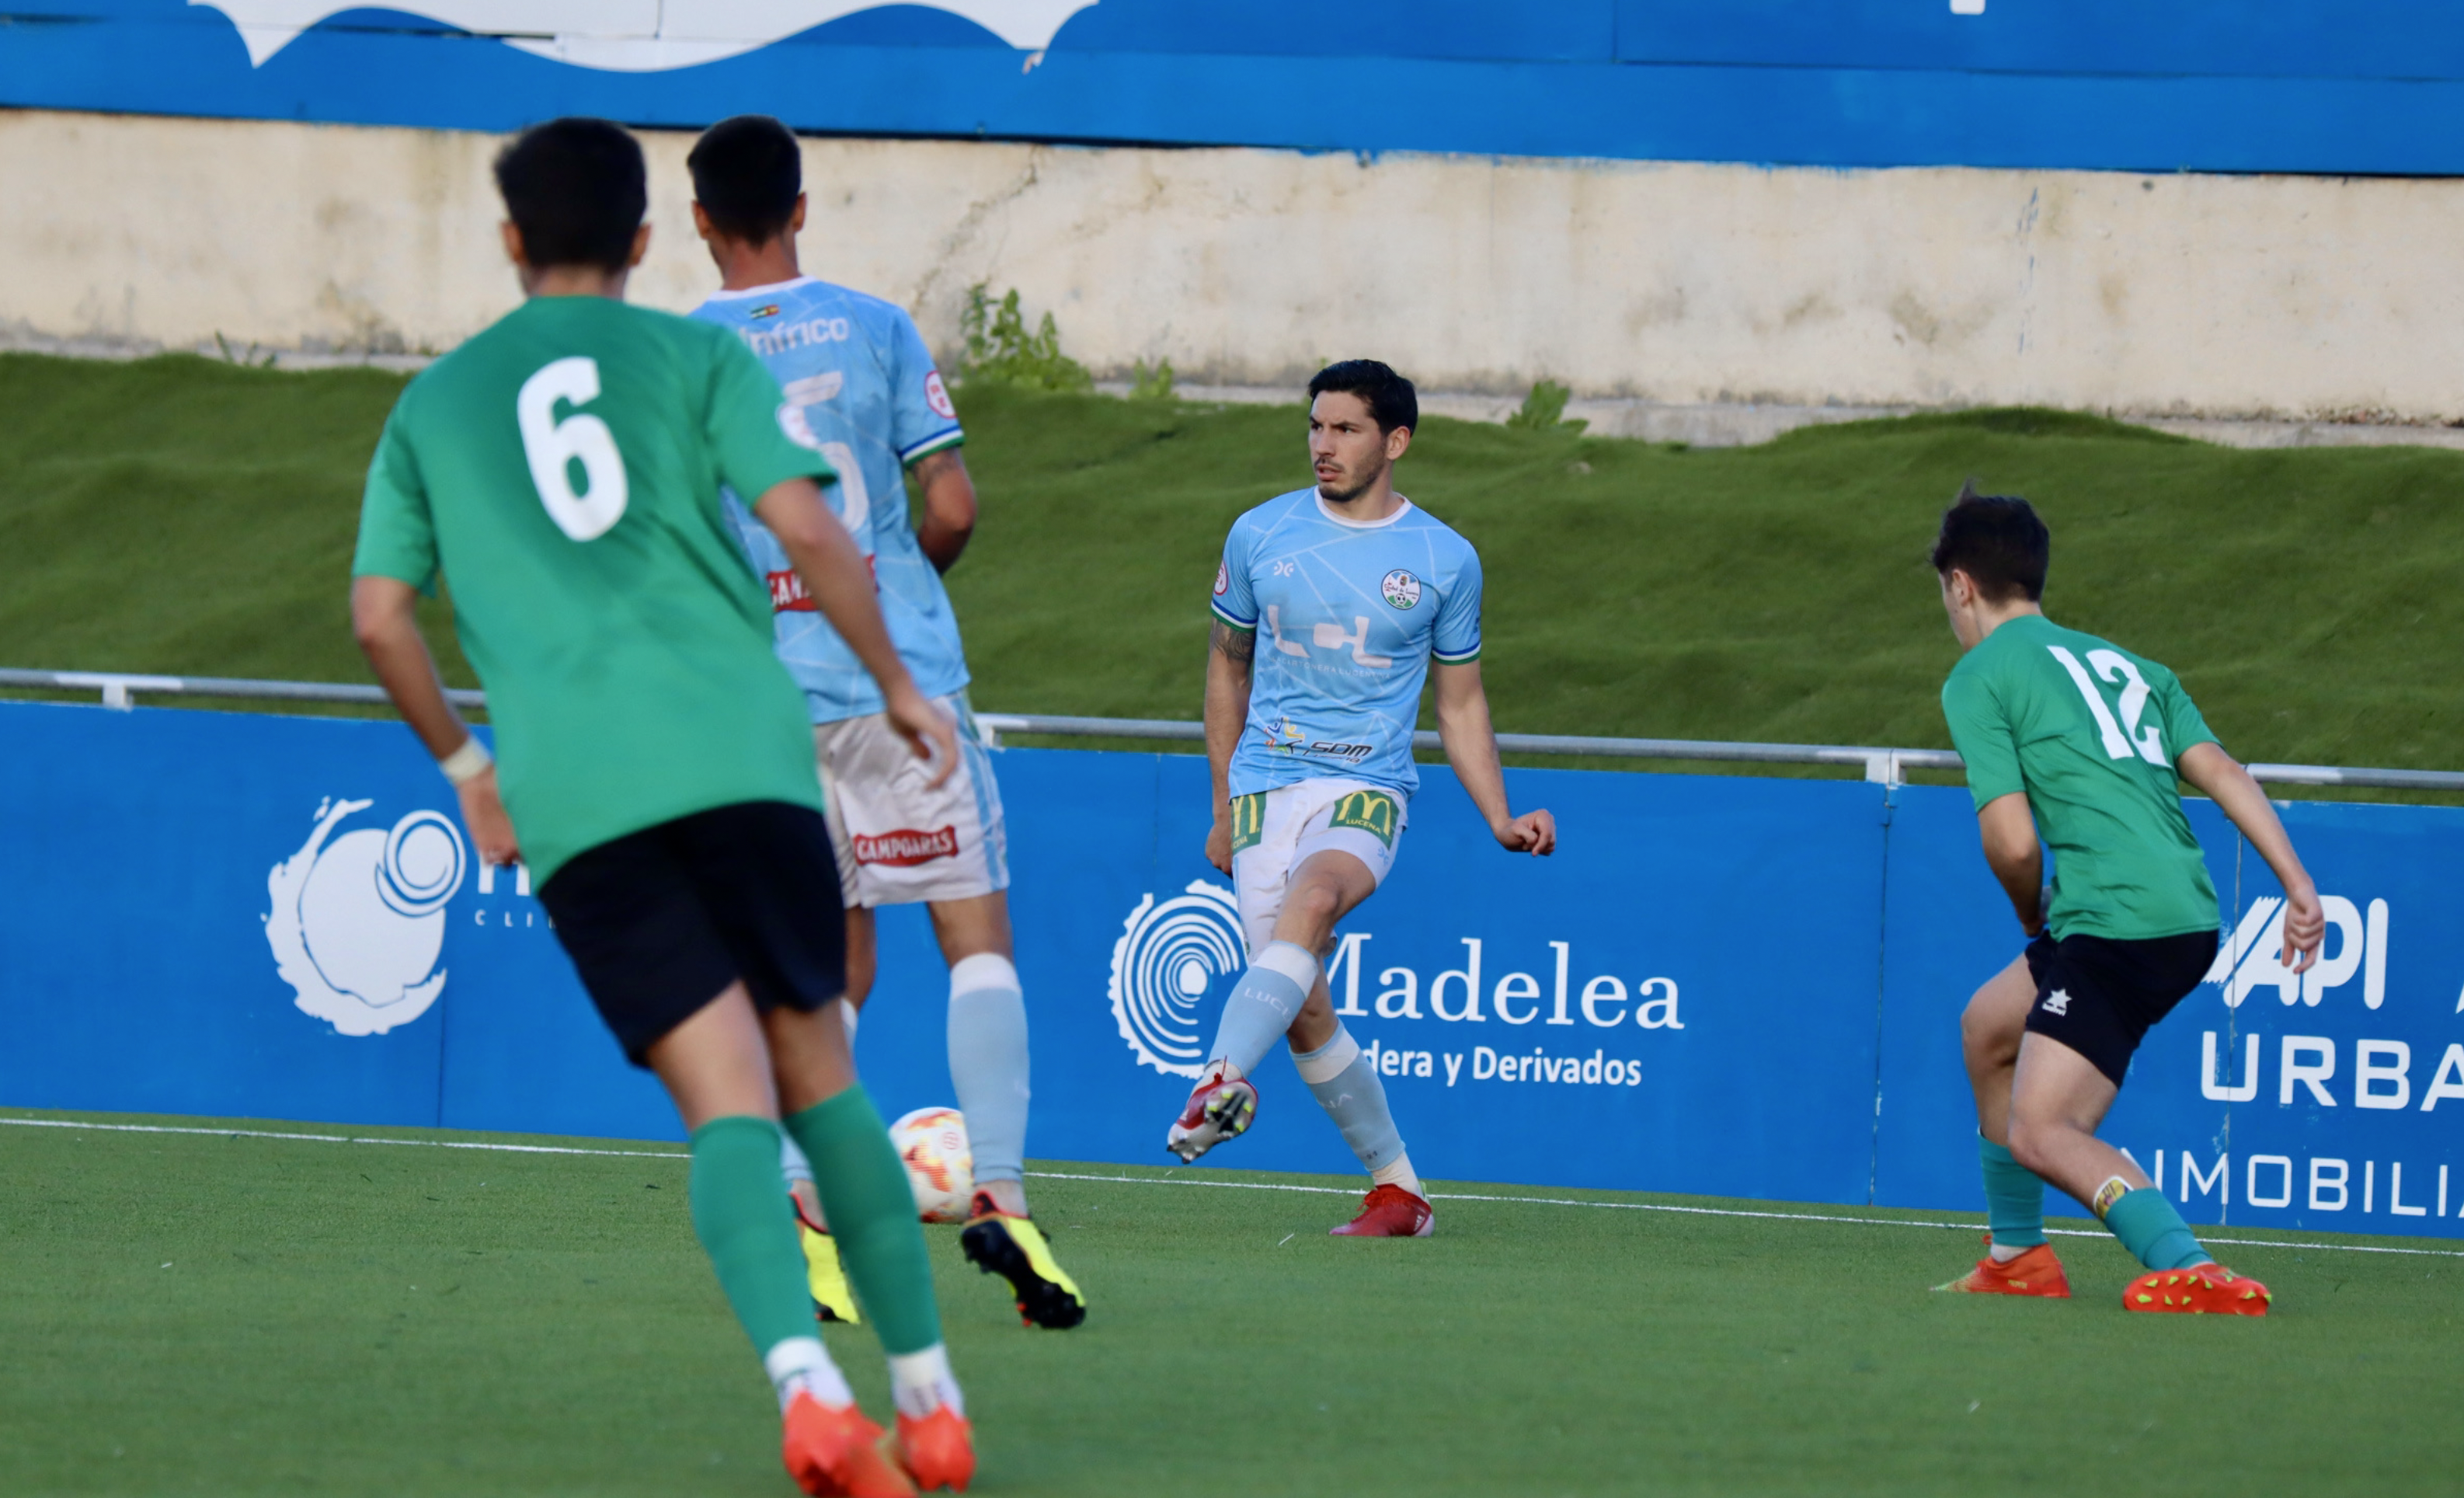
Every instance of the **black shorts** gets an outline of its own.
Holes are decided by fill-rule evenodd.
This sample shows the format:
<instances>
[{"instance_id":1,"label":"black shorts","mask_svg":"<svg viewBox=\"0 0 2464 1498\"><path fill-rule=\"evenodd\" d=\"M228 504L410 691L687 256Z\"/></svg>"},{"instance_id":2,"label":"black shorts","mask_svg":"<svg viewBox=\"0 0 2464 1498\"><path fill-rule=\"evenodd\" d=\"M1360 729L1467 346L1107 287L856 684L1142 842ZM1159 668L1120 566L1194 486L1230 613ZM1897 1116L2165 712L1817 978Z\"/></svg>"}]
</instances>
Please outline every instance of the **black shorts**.
<instances>
[{"instance_id":1,"label":"black shorts","mask_svg":"<svg viewBox=\"0 0 2464 1498\"><path fill-rule=\"evenodd\" d=\"M556 932L603 1019L636 1067L653 1044L741 979L759 1008L811 1012L845 993L845 916L829 834L822 813L794 804L759 802L726 805L671 820L591 848L565 863L539 891Z\"/></svg>"},{"instance_id":2,"label":"black shorts","mask_svg":"<svg viewBox=\"0 0 2464 1498\"><path fill-rule=\"evenodd\" d=\"M2119 1088L2145 1033L2203 981L2217 949L2217 933L2211 930L2133 941L2076 934L2057 942L2042 935L2030 943L2025 954L2037 991L2024 1026L2079 1051Z\"/></svg>"}]
</instances>

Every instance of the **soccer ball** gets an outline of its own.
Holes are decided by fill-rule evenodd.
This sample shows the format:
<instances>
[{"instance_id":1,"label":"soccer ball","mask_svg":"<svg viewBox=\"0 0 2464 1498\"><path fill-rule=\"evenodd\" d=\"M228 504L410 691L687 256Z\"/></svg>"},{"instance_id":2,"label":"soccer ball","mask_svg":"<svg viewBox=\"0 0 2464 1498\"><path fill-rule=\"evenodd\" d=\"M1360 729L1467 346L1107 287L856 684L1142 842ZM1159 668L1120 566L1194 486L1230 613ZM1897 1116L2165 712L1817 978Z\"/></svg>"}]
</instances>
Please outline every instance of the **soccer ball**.
<instances>
[{"instance_id":1,"label":"soccer ball","mask_svg":"<svg viewBox=\"0 0 2464 1498\"><path fill-rule=\"evenodd\" d=\"M920 1218L924 1223L956 1223L967 1219L974 1188L971 1148L963 1116L956 1108L932 1107L913 1111L900 1117L890 1129L891 1138L904 1164Z\"/></svg>"}]
</instances>

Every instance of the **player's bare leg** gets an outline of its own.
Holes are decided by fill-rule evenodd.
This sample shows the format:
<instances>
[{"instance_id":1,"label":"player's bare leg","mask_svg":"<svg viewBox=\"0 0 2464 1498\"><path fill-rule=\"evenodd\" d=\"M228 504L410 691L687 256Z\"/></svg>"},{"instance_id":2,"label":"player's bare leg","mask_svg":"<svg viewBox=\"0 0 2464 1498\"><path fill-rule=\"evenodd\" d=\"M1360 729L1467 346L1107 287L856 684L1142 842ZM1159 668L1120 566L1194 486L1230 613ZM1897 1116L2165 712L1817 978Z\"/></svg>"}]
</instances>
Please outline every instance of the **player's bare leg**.
<instances>
[{"instance_id":1,"label":"player's bare leg","mask_svg":"<svg viewBox=\"0 0 2464 1498\"><path fill-rule=\"evenodd\" d=\"M1980 1164L1988 1202L1989 1254L1969 1272L1939 1289L2060 1298L2068 1296L2067 1278L2043 1228L2044 1182L2014 1159L2009 1148L2009 1115L2013 1072L2036 987L2026 958L2022 955L1975 992L1962 1017L1963 1051L1977 1108Z\"/></svg>"}]
</instances>

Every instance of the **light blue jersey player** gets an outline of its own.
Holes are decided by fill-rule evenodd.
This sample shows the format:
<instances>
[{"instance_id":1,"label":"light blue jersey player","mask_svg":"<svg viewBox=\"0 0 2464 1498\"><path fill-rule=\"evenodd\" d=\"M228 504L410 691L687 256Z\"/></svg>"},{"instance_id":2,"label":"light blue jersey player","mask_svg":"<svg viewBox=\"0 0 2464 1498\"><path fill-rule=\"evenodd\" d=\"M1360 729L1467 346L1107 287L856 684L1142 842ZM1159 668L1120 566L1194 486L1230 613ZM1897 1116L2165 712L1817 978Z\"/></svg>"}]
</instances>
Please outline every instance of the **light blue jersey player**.
<instances>
[{"instance_id":1,"label":"light blue jersey player","mask_svg":"<svg viewBox=\"0 0 2464 1498\"><path fill-rule=\"evenodd\" d=\"M777 120L748 115L715 124L690 152L696 224L722 274L723 287L693 315L730 329L769 367L785 393L779 420L792 439L822 453L840 476L832 506L872 565L884 620L910 675L956 719L959 762L941 784L897 736L869 679L804 593L777 540L740 503L728 505L753 566L770 583L778 653L805 691L847 910L848 1029L872 982L877 950L874 906L926 902L950 973L948 1045L953 1083L971 1140L977 1192L961 1243L970 1260L1007 1280L1028 1325L1069 1328L1085 1317L1085 1302L1028 1216L1022 1177L1030 1088L1026 1012L1012 956L1004 822L997 783L966 699L967 672L957 622L939 575L957 561L976 523L975 493L957 448L965 440L953 405L913 319L897 305L802 275L795 244L805 215L798 143ZM856 1317L801 1158L786 1162L806 1230L815 1298L830 1315ZM906 479L912 473L922 495L921 530L910 523Z\"/></svg>"},{"instance_id":2,"label":"light blue jersey player","mask_svg":"<svg viewBox=\"0 0 2464 1498\"><path fill-rule=\"evenodd\" d=\"M1482 568L1471 543L1392 489L1392 465L1410 448L1419 412L1412 384L1379 362L1348 360L1323 370L1310 381L1309 446L1317 485L1266 502L1234 522L1215 583L1206 694L1206 735L1217 809L1206 855L1232 877L1252 962L1228 997L1207 1067L1167 1136L1167 1148L1188 1162L1250 1126L1259 1099L1251 1074L1277 1039L1287 1039L1298 1069L1373 1178L1362 1211L1337 1236L1428 1236L1434 1215L1393 1120L1378 1073L1334 1014L1321 967L1341 918L1375 892L1394 864L1419 778L1411 753L1423 682L1435 671L1439 735L1457 777L1506 849L1548 855L1556 844L1550 812L1510 813L1481 676Z\"/></svg>"}]
</instances>

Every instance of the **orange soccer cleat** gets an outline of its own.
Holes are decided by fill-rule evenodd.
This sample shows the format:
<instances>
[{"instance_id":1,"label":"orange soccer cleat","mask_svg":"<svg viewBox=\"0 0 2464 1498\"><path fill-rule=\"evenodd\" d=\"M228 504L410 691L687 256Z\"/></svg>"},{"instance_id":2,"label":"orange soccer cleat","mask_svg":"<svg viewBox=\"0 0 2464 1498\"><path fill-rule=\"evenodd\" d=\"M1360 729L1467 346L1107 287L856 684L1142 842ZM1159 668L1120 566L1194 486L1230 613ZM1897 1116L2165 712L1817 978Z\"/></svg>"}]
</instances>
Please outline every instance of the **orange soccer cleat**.
<instances>
[{"instance_id":1,"label":"orange soccer cleat","mask_svg":"<svg viewBox=\"0 0 2464 1498\"><path fill-rule=\"evenodd\" d=\"M1365 1198L1362 1211L1352 1222L1330 1230L1330 1236L1415 1237L1423 1238L1433 1235L1434 1214L1429 1202L1395 1184L1378 1184Z\"/></svg>"},{"instance_id":2,"label":"orange soccer cleat","mask_svg":"<svg viewBox=\"0 0 2464 1498\"><path fill-rule=\"evenodd\" d=\"M2273 1297L2265 1286L2212 1262L2189 1268L2150 1272L2133 1280L2123 1294L2124 1310L2137 1312L2207 1313L2250 1316L2267 1316Z\"/></svg>"},{"instance_id":3,"label":"orange soccer cleat","mask_svg":"<svg viewBox=\"0 0 2464 1498\"><path fill-rule=\"evenodd\" d=\"M975 1466L971 1424L946 1403L920 1420L901 1414L897 1421L897 1433L892 1445L900 1465L913 1478L916 1487L927 1491L944 1487L963 1493L971 1481Z\"/></svg>"},{"instance_id":4,"label":"orange soccer cleat","mask_svg":"<svg viewBox=\"0 0 2464 1498\"><path fill-rule=\"evenodd\" d=\"M917 1488L882 1448L889 1444L880 1429L854 1405L831 1406L801 1391L790 1403L783 1420L782 1459L789 1474L803 1491L817 1498L912 1498Z\"/></svg>"},{"instance_id":5,"label":"orange soccer cleat","mask_svg":"<svg viewBox=\"0 0 2464 1498\"><path fill-rule=\"evenodd\" d=\"M2008 1263L1995 1263L1990 1253L1968 1273L1955 1280L1933 1288L1940 1291L1998 1294L2067 1299L2071 1293L2063 1267L2049 1243L2032 1246Z\"/></svg>"}]
</instances>

